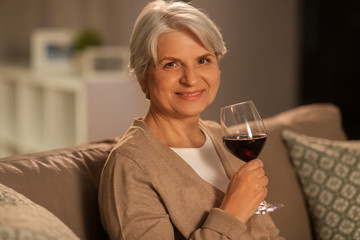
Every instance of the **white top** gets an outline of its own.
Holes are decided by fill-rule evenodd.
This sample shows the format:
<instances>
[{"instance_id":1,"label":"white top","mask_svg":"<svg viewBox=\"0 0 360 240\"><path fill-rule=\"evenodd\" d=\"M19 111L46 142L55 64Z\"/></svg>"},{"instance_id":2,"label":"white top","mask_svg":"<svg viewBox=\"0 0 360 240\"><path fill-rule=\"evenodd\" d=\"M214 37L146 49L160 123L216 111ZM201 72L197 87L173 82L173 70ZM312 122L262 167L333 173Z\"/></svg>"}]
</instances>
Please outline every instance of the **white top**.
<instances>
[{"instance_id":1,"label":"white top","mask_svg":"<svg viewBox=\"0 0 360 240\"><path fill-rule=\"evenodd\" d=\"M203 146L199 148L170 148L175 152L182 158L196 171L199 176L220 190L225 193L229 182L229 178L227 176L223 166L220 159L210 138L207 133L204 131L206 138L206 140Z\"/></svg>"}]
</instances>

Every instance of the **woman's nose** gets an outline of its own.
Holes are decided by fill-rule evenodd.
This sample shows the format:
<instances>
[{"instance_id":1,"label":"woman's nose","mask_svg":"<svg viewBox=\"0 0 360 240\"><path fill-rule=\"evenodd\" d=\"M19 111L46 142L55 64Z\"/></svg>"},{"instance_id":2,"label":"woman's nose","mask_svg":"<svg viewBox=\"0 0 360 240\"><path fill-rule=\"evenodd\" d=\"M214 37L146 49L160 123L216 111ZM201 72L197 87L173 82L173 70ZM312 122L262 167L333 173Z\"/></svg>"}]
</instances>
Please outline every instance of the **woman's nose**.
<instances>
[{"instance_id":1,"label":"woman's nose","mask_svg":"<svg viewBox=\"0 0 360 240\"><path fill-rule=\"evenodd\" d=\"M199 76L196 70L197 69L191 68L185 68L184 70L183 68L183 73L181 78L180 81L183 84L190 86L192 86L196 84L198 80Z\"/></svg>"}]
</instances>

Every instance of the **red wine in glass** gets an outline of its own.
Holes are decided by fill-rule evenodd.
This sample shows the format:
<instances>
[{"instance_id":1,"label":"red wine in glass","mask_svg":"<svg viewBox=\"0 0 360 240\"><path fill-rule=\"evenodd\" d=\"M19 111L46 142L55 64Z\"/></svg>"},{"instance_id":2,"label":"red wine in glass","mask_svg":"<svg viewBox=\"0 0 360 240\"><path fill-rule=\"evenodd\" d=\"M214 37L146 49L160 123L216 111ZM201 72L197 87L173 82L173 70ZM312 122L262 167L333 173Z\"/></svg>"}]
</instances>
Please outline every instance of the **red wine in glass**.
<instances>
[{"instance_id":1,"label":"red wine in glass","mask_svg":"<svg viewBox=\"0 0 360 240\"><path fill-rule=\"evenodd\" d=\"M266 134L255 134L252 139L250 139L245 135L237 134L233 134L235 135L231 135L225 136L223 137L223 141L226 148L234 155L240 159L246 162L257 158L261 151L265 143L267 137Z\"/></svg>"},{"instance_id":2,"label":"red wine in glass","mask_svg":"<svg viewBox=\"0 0 360 240\"><path fill-rule=\"evenodd\" d=\"M261 118L255 106L252 101L243 102L231 105L221 108L220 118L223 141L224 145L228 151L238 158L246 162L248 162L258 157L267 139L267 134ZM270 204L263 200L255 214L264 214L275 211L277 209L283 206L283 204Z\"/></svg>"}]
</instances>

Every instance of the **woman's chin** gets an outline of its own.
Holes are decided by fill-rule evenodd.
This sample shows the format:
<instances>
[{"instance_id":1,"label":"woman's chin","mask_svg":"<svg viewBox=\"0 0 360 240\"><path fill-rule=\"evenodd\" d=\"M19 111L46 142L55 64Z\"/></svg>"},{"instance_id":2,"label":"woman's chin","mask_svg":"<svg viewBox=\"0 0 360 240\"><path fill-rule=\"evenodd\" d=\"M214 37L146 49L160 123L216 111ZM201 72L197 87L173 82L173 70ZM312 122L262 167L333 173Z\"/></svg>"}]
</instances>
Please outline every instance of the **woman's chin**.
<instances>
[{"instance_id":1,"label":"woman's chin","mask_svg":"<svg viewBox=\"0 0 360 240\"><path fill-rule=\"evenodd\" d=\"M198 117L202 114L201 113L207 108L203 106L190 106L189 108L185 109L182 111L181 110L181 115L184 117Z\"/></svg>"}]
</instances>

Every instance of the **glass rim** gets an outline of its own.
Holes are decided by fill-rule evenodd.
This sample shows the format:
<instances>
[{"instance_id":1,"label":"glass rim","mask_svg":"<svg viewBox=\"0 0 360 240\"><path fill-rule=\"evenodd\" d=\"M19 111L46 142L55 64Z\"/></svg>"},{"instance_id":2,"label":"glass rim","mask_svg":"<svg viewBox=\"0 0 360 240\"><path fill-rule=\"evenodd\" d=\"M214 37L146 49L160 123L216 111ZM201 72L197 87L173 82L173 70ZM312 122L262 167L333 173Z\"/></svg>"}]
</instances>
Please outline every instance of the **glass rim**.
<instances>
[{"instance_id":1,"label":"glass rim","mask_svg":"<svg viewBox=\"0 0 360 240\"><path fill-rule=\"evenodd\" d=\"M248 103L252 103L253 105L253 101L251 100L246 100L248 101L244 101L240 102L225 106L221 107L221 109L229 108L234 107L240 105L242 105Z\"/></svg>"}]
</instances>

